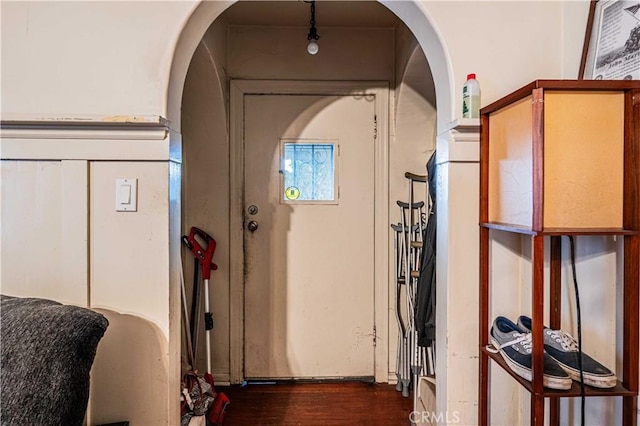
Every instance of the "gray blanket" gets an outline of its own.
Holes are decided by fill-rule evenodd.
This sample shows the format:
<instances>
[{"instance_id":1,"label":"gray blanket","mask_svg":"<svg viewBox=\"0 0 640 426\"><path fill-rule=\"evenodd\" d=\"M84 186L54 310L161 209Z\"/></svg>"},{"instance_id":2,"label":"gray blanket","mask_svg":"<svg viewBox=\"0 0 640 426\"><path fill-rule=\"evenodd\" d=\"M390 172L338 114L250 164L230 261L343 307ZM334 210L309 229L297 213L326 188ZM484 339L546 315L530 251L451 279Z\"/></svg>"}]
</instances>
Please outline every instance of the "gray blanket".
<instances>
[{"instance_id":1,"label":"gray blanket","mask_svg":"<svg viewBox=\"0 0 640 426\"><path fill-rule=\"evenodd\" d=\"M89 373L94 360L98 344L107 329L108 322L103 315L85 308L65 305L49 300L30 298L17 298L1 295L0 299L1 389L0 423L7 426L36 425L66 426L83 425L89 394Z\"/></svg>"}]
</instances>

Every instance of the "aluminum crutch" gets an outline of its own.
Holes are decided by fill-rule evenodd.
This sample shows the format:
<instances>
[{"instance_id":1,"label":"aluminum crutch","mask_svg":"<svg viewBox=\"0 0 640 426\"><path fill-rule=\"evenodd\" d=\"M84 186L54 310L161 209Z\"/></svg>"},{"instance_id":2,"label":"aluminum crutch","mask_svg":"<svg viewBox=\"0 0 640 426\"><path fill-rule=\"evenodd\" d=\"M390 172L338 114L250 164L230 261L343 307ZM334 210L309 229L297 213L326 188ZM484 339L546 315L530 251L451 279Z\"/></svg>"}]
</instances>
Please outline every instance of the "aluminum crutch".
<instances>
[{"instance_id":1,"label":"aluminum crutch","mask_svg":"<svg viewBox=\"0 0 640 426\"><path fill-rule=\"evenodd\" d=\"M396 358L396 374L397 378L396 391L402 391L406 387L403 385L404 373L404 357L406 341L405 336L406 328L402 318L401 307L401 290L404 283L404 279L401 275L401 271L403 266L403 246L401 245L402 227L401 223L396 225L392 224L391 227L394 232L394 252L395 286L395 311L398 328L397 355Z\"/></svg>"}]
</instances>

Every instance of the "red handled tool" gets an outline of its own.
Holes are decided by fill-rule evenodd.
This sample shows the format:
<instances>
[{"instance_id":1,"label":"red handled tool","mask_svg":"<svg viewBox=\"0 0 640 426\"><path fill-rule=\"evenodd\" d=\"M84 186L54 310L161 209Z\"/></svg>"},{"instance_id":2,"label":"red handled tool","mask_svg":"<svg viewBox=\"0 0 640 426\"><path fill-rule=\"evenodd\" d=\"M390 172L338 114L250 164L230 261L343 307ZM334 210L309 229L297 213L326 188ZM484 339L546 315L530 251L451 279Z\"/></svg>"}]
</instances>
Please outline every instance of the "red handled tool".
<instances>
[{"instance_id":1,"label":"red handled tool","mask_svg":"<svg viewBox=\"0 0 640 426\"><path fill-rule=\"evenodd\" d=\"M217 271L218 267L212 260L216 246L216 241L207 233L196 227L192 227L189 234L182 237L183 242L193 254L195 259L193 300L191 318L192 354L192 360L196 353L199 320L200 316L200 286L198 278L198 263L202 272L204 283L204 289L205 311L204 315L205 327L207 370L203 377L211 386L215 398L213 404L209 409L207 417L213 425L219 425L223 422L229 400L224 393L216 393L214 389L214 382L211 373L211 358L210 333L213 328L213 319L209 305L209 281L212 269Z\"/></svg>"},{"instance_id":2,"label":"red handled tool","mask_svg":"<svg viewBox=\"0 0 640 426\"><path fill-rule=\"evenodd\" d=\"M192 227L189 234L182 237L183 242L194 255L196 260L200 265L204 281L205 318L207 363L207 375L210 375L211 367L210 330L213 329L213 319L209 305L209 281L212 270L217 270L218 268L216 264L212 262L213 255L216 247L216 241L207 233L196 227ZM194 294L196 298L192 302L195 306L199 306L199 295L197 277L198 268L194 268L194 275L196 276L194 282ZM193 341L197 341L197 328L192 324L194 328ZM195 321L197 324L198 319L196 314ZM192 316L192 321L194 320L194 316Z\"/></svg>"},{"instance_id":3,"label":"red handled tool","mask_svg":"<svg viewBox=\"0 0 640 426\"><path fill-rule=\"evenodd\" d=\"M216 247L216 241L209 235L207 233L196 227L192 227L188 236L186 235L182 237L184 244L190 249L201 265L204 280L209 280L211 270L217 270L218 266L212 262L213 255ZM205 248L199 243L196 237L200 238L205 246Z\"/></svg>"}]
</instances>

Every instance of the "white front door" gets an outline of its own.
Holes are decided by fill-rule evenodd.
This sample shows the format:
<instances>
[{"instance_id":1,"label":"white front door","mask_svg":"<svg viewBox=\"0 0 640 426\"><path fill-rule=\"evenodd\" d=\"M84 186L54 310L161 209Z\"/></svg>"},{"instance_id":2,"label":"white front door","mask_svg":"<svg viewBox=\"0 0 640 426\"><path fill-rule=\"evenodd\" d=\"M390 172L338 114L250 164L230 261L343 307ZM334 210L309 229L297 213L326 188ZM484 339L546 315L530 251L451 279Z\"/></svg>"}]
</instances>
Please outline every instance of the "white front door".
<instances>
[{"instance_id":1,"label":"white front door","mask_svg":"<svg viewBox=\"0 0 640 426\"><path fill-rule=\"evenodd\" d=\"M244 377L250 379L374 377L374 144L375 96L281 95L248 95L244 97L244 247L245 251L244 330Z\"/></svg>"}]
</instances>

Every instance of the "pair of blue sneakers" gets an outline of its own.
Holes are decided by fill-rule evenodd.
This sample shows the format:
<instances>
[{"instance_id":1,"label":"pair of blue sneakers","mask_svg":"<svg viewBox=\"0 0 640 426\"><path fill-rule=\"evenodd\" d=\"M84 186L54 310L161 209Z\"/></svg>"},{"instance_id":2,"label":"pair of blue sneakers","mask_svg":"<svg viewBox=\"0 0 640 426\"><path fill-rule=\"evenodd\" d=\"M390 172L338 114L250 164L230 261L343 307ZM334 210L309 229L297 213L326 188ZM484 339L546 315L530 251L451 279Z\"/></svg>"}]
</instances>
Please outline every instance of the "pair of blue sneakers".
<instances>
[{"instance_id":1,"label":"pair of blue sneakers","mask_svg":"<svg viewBox=\"0 0 640 426\"><path fill-rule=\"evenodd\" d=\"M490 331L490 340L493 347L488 349L501 355L512 371L528 381L532 380L531 364L532 360L532 337L531 333L532 319L524 315L519 317L516 324L504 316L497 316ZM580 381L579 354L577 342L570 334L560 330L553 330L545 327L543 331L544 339L544 369L543 382L545 387L556 389L570 389L572 385L572 380ZM613 372L583 352L582 357L582 368L585 385L601 388L611 388L616 386L617 378Z\"/></svg>"}]
</instances>

